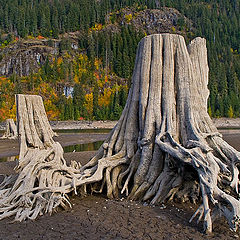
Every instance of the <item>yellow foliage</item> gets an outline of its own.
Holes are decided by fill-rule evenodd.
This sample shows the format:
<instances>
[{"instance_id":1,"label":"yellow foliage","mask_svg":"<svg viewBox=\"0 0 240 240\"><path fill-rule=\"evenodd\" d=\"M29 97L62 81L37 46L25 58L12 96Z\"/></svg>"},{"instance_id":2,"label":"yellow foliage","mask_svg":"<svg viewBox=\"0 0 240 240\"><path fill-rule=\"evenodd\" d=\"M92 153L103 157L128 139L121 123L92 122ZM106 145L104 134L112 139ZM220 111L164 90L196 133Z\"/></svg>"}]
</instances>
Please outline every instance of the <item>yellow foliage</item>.
<instances>
[{"instance_id":1,"label":"yellow foliage","mask_svg":"<svg viewBox=\"0 0 240 240\"><path fill-rule=\"evenodd\" d=\"M63 60L62 56L61 58L60 56L57 60L57 64L58 66L62 64Z\"/></svg>"},{"instance_id":2,"label":"yellow foliage","mask_svg":"<svg viewBox=\"0 0 240 240\"><path fill-rule=\"evenodd\" d=\"M103 25L99 23L95 23L95 25L89 29L91 33L91 31L99 31L103 29Z\"/></svg>"},{"instance_id":3,"label":"yellow foliage","mask_svg":"<svg viewBox=\"0 0 240 240\"><path fill-rule=\"evenodd\" d=\"M211 106L209 106L208 109L208 113L210 117L212 117L212 113Z\"/></svg>"},{"instance_id":4,"label":"yellow foliage","mask_svg":"<svg viewBox=\"0 0 240 240\"><path fill-rule=\"evenodd\" d=\"M108 80L108 76L106 74L104 78L105 82L109 81Z\"/></svg>"},{"instance_id":5,"label":"yellow foliage","mask_svg":"<svg viewBox=\"0 0 240 240\"><path fill-rule=\"evenodd\" d=\"M95 69L98 70L99 70L99 65L100 67L101 61L100 60L96 58L94 62Z\"/></svg>"},{"instance_id":6,"label":"yellow foliage","mask_svg":"<svg viewBox=\"0 0 240 240\"><path fill-rule=\"evenodd\" d=\"M44 104L47 116L49 120L57 120L60 114L60 112L57 108L55 104L53 104L53 102L49 99L48 99L44 101Z\"/></svg>"},{"instance_id":7,"label":"yellow foliage","mask_svg":"<svg viewBox=\"0 0 240 240\"><path fill-rule=\"evenodd\" d=\"M234 114L232 106L230 106L228 112L228 116L229 118L233 118Z\"/></svg>"},{"instance_id":8,"label":"yellow foliage","mask_svg":"<svg viewBox=\"0 0 240 240\"><path fill-rule=\"evenodd\" d=\"M171 28L173 33L177 32L176 31L176 28L174 26Z\"/></svg>"},{"instance_id":9,"label":"yellow foliage","mask_svg":"<svg viewBox=\"0 0 240 240\"><path fill-rule=\"evenodd\" d=\"M8 118L11 118L15 120L16 118L16 103L13 103L15 104L11 107L13 108L10 108Z\"/></svg>"},{"instance_id":10,"label":"yellow foliage","mask_svg":"<svg viewBox=\"0 0 240 240\"><path fill-rule=\"evenodd\" d=\"M116 91L119 92L121 88L124 88L124 86L121 86L117 84L115 84L113 88L115 92Z\"/></svg>"},{"instance_id":11,"label":"yellow foliage","mask_svg":"<svg viewBox=\"0 0 240 240\"><path fill-rule=\"evenodd\" d=\"M15 120L16 118L16 106L12 101L10 102L5 102L3 103L1 108L0 109L0 121L3 121L7 119L11 118Z\"/></svg>"},{"instance_id":12,"label":"yellow foliage","mask_svg":"<svg viewBox=\"0 0 240 240\"><path fill-rule=\"evenodd\" d=\"M93 93L88 93L90 94L86 94L85 97L85 101L84 106L90 116L92 116L93 112Z\"/></svg>"},{"instance_id":13,"label":"yellow foliage","mask_svg":"<svg viewBox=\"0 0 240 240\"><path fill-rule=\"evenodd\" d=\"M0 121L3 121L7 119L7 118L11 118L15 119L16 115L16 111L15 113L16 107L14 107L15 101L13 90L15 87L13 83L8 78L4 77L0 77L0 92L1 96L0 109Z\"/></svg>"},{"instance_id":14,"label":"yellow foliage","mask_svg":"<svg viewBox=\"0 0 240 240\"><path fill-rule=\"evenodd\" d=\"M49 83L43 82L41 83L40 83L38 87L33 90L35 91L32 91L32 94L36 94L42 96L44 100L47 99L48 99L53 102L55 102L59 99L58 98L56 91L51 87Z\"/></svg>"},{"instance_id":15,"label":"yellow foliage","mask_svg":"<svg viewBox=\"0 0 240 240\"><path fill-rule=\"evenodd\" d=\"M99 96L98 99L98 104L100 107L104 106L108 106L110 103L112 91L110 88L105 88L104 91L104 93Z\"/></svg>"},{"instance_id":16,"label":"yellow foliage","mask_svg":"<svg viewBox=\"0 0 240 240\"><path fill-rule=\"evenodd\" d=\"M94 75L98 82L99 78L100 80L99 74L95 72Z\"/></svg>"},{"instance_id":17,"label":"yellow foliage","mask_svg":"<svg viewBox=\"0 0 240 240\"><path fill-rule=\"evenodd\" d=\"M127 15L125 15L125 19L127 23L131 23L130 22L132 19L132 14L131 13Z\"/></svg>"},{"instance_id":18,"label":"yellow foliage","mask_svg":"<svg viewBox=\"0 0 240 240\"><path fill-rule=\"evenodd\" d=\"M74 81L75 83L79 83L79 79L77 74L75 74L74 77Z\"/></svg>"},{"instance_id":19,"label":"yellow foliage","mask_svg":"<svg viewBox=\"0 0 240 240\"><path fill-rule=\"evenodd\" d=\"M67 52L64 53L64 58L66 58L71 59L71 55Z\"/></svg>"},{"instance_id":20,"label":"yellow foliage","mask_svg":"<svg viewBox=\"0 0 240 240\"><path fill-rule=\"evenodd\" d=\"M82 75L82 74L89 73L88 75L91 75L91 64L86 54L79 54L77 59L75 60L77 61L73 61L74 80L74 82L79 83L81 81Z\"/></svg>"},{"instance_id":21,"label":"yellow foliage","mask_svg":"<svg viewBox=\"0 0 240 240\"><path fill-rule=\"evenodd\" d=\"M212 9L212 6L209 4L207 4L208 9Z\"/></svg>"}]
</instances>

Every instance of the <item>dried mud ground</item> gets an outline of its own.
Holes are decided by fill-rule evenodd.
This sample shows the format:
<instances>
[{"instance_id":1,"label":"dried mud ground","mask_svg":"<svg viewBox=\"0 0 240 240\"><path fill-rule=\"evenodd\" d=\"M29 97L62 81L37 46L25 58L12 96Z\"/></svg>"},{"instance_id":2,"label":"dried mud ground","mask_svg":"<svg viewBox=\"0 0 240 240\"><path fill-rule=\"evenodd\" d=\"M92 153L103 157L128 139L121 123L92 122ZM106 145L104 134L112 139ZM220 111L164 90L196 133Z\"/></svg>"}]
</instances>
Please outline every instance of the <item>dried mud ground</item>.
<instances>
[{"instance_id":1,"label":"dried mud ground","mask_svg":"<svg viewBox=\"0 0 240 240\"><path fill-rule=\"evenodd\" d=\"M105 196L96 194L82 198L78 196L71 196L72 208L64 211L60 209L59 211L51 216L47 215L41 216L35 221L25 221L21 223L16 222L12 223L12 219L7 219L0 221L0 239L22 239L26 240L31 239L72 239L87 239L91 240L98 239L150 239L148 240L159 239L169 240L176 239L191 240L210 239L238 239L240 235L239 231L235 233L230 231L227 224L223 218L214 223L214 233L211 235L206 235L202 233L202 223L197 225L196 222L190 223L188 222L196 207L190 203L181 204L175 203L170 203L153 207L137 202L131 202L124 199L114 200L107 199ZM68 133L70 134L61 134L55 139L63 145L68 145L102 140L106 138L107 134L80 133L76 134ZM0 140L0 157L5 156L9 156L13 153L18 153L18 145L16 141L6 140ZM240 133L238 129L236 132L229 132L226 129L223 133L226 140L240 151ZM94 151L89 152L69 153L64 154L67 161L74 159L83 162L87 161L94 155ZM0 162L0 174L4 173L9 174L14 173L13 168L16 162Z\"/></svg>"}]
</instances>

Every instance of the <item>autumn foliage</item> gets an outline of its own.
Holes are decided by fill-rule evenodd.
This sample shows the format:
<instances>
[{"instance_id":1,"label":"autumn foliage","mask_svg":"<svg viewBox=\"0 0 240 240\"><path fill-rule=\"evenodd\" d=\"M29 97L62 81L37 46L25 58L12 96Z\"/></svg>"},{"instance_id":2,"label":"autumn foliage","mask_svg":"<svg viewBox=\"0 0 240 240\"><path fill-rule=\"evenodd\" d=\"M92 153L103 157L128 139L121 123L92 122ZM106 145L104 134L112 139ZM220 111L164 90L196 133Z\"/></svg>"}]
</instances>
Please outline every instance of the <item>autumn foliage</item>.
<instances>
[{"instance_id":1,"label":"autumn foliage","mask_svg":"<svg viewBox=\"0 0 240 240\"><path fill-rule=\"evenodd\" d=\"M10 79L4 77L0 77L0 121L2 121L6 119L11 118L15 119L16 117L16 107L15 102L14 95L12 91L14 89L14 85L10 80Z\"/></svg>"},{"instance_id":2,"label":"autumn foliage","mask_svg":"<svg viewBox=\"0 0 240 240\"><path fill-rule=\"evenodd\" d=\"M128 89L126 83L114 76L109 69L103 66L102 60L96 58L91 62L87 55L82 53L72 56L68 52L59 57L48 59L38 72L27 77L21 77L13 76L9 78L4 77L0 77L0 122L8 118L15 118L16 109L14 95L18 93L31 94L37 94L42 96L47 114L50 120L65 120L72 119L76 120L91 119L114 119L118 117L125 103Z\"/></svg>"}]
</instances>

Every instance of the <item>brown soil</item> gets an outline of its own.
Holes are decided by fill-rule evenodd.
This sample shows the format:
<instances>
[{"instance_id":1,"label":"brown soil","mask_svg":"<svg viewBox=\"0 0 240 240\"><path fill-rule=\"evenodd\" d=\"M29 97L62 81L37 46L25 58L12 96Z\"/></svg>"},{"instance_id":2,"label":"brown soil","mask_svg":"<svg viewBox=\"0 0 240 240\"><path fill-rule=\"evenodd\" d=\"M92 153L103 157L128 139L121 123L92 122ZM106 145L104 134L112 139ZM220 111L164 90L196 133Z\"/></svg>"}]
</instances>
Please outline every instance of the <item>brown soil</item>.
<instances>
[{"instance_id":1,"label":"brown soil","mask_svg":"<svg viewBox=\"0 0 240 240\"><path fill-rule=\"evenodd\" d=\"M215 224L214 235L208 236L204 235L196 224L189 224L188 221L190 214L189 210L183 208L176 205L169 205L164 209L160 209L164 206L148 207L136 202L129 202L125 200L111 200L107 199L102 196L88 196L82 199L76 196L71 199L73 204L73 208L66 211L61 211L50 216L45 215L34 221L27 221L20 223L9 223L9 220L2 220L0 227L1 235L0 239L22 239L26 240L35 239L88 239L92 240L97 239L150 239L163 239L167 240L177 239L181 240L190 239L194 240L217 239L233 239L239 236L235 233L229 232L225 223L219 222Z\"/></svg>"},{"instance_id":2,"label":"brown soil","mask_svg":"<svg viewBox=\"0 0 240 240\"><path fill-rule=\"evenodd\" d=\"M47 215L42 216L34 221L27 221L20 223L9 223L14 219L6 219L1 221L0 228L0 239L57 239L140 239L163 239L167 240L178 239L200 240L207 239L236 239L240 237L240 232L234 233L230 231L226 222L222 219L214 223L214 234L206 236L202 232L202 223L197 225L196 222L190 223L188 221L193 213L196 206L189 203L182 204L174 203L170 203L166 205L150 206L137 202L129 202L124 199L118 200L110 200L101 195L90 195L81 199L79 196L72 196L71 201L74 207L66 211L60 210L51 216ZM57 140L67 145L97 141L106 137L106 134L84 134L60 134ZM68 153L64 155L67 161L74 160L80 160L83 164L93 156L95 151L90 152ZM0 140L0 156L12 152L17 152L17 145L16 141ZM0 174L5 173L9 174L14 173L13 168L16 162L0 162ZM225 133L224 138L235 145L240 150L240 133L230 134Z\"/></svg>"}]
</instances>

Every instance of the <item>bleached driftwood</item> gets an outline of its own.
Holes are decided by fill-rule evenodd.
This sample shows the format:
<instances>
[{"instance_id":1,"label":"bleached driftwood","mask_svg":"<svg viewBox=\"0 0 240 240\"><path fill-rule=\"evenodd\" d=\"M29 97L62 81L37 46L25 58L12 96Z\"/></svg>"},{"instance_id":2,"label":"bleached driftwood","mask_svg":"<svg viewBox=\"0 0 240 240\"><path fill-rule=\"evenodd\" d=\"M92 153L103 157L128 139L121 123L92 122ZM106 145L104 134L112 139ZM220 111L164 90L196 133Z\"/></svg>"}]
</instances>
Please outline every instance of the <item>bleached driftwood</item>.
<instances>
[{"instance_id":1,"label":"bleached driftwood","mask_svg":"<svg viewBox=\"0 0 240 240\"><path fill-rule=\"evenodd\" d=\"M11 215L16 215L16 219L36 218L39 213L50 212L57 206L64 206L68 202L66 194L81 186L82 191L87 190L86 185L90 185L92 191L101 192L106 185L107 196L116 198L124 194L130 199L137 200L149 201L153 204L177 198L183 201L189 200L196 202L201 199L202 203L190 221L198 215L198 220L203 219L204 228L206 232L212 232L212 223L217 217L224 216L233 230L237 230L240 216L238 166L240 157L240 153L225 142L213 124L207 112L207 100L209 93L207 88L208 76L207 52L205 39L199 38L194 39L187 48L183 36L168 34L157 34L145 37L139 44L132 81L127 102L119 121L97 153L88 163L80 168L77 164L67 167L62 156L62 149L58 143L53 142L51 134L47 133L41 125L31 122L32 117L28 117L29 132L26 127L21 127L21 151L17 177L8 179L2 184L0 206L1 218ZM26 116L31 116L31 112L37 112L33 103L31 108L27 108ZM26 117L18 118L19 126L24 126ZM26 106L21 104L22 110L17 112L23 117ZM18 99L28 102L28 97L19 95ZM35 125L36 131L32 130Z\"/></svg>"},{"instance_id":2,"label":"bleached driftwood","mask_svg":"<svg viewBox=\"0 0 240 240\"><path fill-rule=\"evenodd\" d=\"M6 122L6 129L2 137L0 138L5 139L17 139L18 136L17 132L17 128L15 124L13 119L7 119Z\"/></svg>"}]
</instances>

